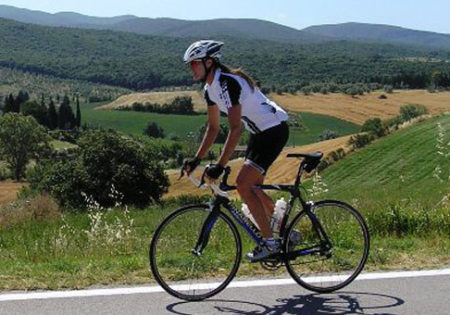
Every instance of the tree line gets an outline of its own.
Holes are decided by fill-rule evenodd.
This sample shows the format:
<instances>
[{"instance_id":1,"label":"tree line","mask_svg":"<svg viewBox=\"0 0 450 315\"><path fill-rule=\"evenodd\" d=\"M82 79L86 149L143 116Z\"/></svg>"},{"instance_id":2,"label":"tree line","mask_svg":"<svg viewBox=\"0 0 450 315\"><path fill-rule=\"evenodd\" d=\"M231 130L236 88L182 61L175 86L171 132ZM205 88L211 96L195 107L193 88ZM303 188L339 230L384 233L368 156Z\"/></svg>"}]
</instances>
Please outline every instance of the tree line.
<instances>
[{"instance_id":1,"label":"tree line","mask_svg":"<svg viewBox=\"0 0 450 315\"><path fill-rule=\"evenodd\" d=\"M20 90L16 97L11 93L4 99L4 103L0 105L0 110L3 114L10 113L21 113L25 115L33 116L39 124L44 126L51 130L59 129L62 130L71 130L81 126L81 113L79 100L78 96L75 97L76 109L76 113L74 114L69 97L65 95L60 103L56 105L51 96L47 104L44 96L42 93L40 101L32 100L30 98L28 92ZM57 98L59 102L59 95Z\"/></svg>"},{"instance_id":2,"label":"tree line","mask_svg":"<svg viewBox=\"0 0 450 315\"><path fill-rule=\"evenodd\" d=\"M189 86L194 83L188 70L181 60L181 55L193 39L159 37L109 31L52 28L28 24L23 24L0 19L0 36L3 40L0 50L0 66L41 74L45 74L60 78L69 78L123 87L138 90L145 90L169 86ZM241 67L258 81L260 86L282 88L291 85L298 86L297 90L312 84L333 82L337 84L362 83L378 83L382 85L391 85L395 88L426 88L433 85L450 88L450 52L388 44L341 41L317 44L285 44L218 36L217 39L225 41L223 62L232 66Z\"/></svg>"}]
</instances>

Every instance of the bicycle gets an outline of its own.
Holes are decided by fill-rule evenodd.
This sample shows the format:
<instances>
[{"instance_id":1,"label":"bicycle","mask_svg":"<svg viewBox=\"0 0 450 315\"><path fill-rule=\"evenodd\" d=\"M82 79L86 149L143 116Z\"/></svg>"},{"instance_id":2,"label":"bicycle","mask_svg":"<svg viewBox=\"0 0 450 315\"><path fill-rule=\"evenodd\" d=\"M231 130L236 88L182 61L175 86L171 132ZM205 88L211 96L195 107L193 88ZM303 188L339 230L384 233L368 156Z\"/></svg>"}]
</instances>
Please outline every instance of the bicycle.
<instances>
[{"instance_id":1,"label":"bicycle","mask_svg":"<svg viewBox=\"0 0 450 315\"><path fill-rule=\"evenodd\" d=\"M234 206L228 197L228 193L237 187L226 184L231 170L227 167L220 184L205 184L204 171L200 182L191 175L190 177L198 186L212 189L214 197L207 203L184 206L174 211L165 218L156 229L150 245L149 256L151 270L157 282L170 294L178 298L191 301L203 300L220 292L231 282L238 270L241 261L242 245L240 234L230 215L257 244L262 244L262 238L256 226L239 210ZM287 157L302 158L294 185L261 185L256 187L262 189L288 192L291 196L279 231L282 251L260 262L265 269L274 270L284 265L293 279L304 288L321 293L331 292L344 287L353 281L362 270L367 259L370 245L369 234L366 223L358 211L348 204L337 200L305 201L301 192L303 171L310 172L317 167L323 155L320 151L311 154L291 153ZM289 217L298 199L301 209L289 223ZM228 214L221 209L226 209Z\"/></svg>"}]
</instances>

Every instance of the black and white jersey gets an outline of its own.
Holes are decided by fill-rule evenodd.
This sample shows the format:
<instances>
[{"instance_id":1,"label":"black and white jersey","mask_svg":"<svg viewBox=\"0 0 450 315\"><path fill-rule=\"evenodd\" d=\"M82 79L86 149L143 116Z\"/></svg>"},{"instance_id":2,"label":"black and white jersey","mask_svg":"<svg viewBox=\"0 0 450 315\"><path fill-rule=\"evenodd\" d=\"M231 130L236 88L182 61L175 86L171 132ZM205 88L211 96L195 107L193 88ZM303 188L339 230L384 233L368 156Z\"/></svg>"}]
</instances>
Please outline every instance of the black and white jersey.
<instances>
[{"instance_id":1,"label":"black and white jersey","mask_svg":"<svg viewBox=\"0 0 450 315\"><path fill-rule=\"evenodd\" d=\"M218 68L215 73L213 81L210 86L207 82L205 86L204 96L208 106L218 105L221 112L228 114L228 109L236 105L241 105L242 109L242 117L241 119L244 124L245 128L253 134L259 133L265 130L278 125L283 121L287 120L288 116L285 110L269 99L256 87L252 89L245 79L237 75L223 72Z\"/></svg>"}]
</instances>

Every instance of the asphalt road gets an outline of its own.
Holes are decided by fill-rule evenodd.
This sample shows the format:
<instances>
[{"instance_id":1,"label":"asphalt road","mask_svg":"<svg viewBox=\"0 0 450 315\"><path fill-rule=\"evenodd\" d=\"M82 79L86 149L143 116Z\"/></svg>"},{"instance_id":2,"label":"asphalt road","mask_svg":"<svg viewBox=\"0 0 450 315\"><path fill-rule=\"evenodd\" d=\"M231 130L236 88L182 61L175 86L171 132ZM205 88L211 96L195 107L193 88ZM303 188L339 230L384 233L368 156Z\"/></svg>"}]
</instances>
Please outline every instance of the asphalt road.
<instances>
[{"instance_id":1,"label":"asphalt road","mask_svg":"<svg viewBox=\"0 0 450 315\"><path fill-rule=\"evenodd\" d=\"M412 276L390 275L384 279L368 274L371 279L355 281L343 290L330 294L317 294L306 290L295 284L284 284L256 286L242 287L231 287L211 299L200 302L185 302L172 297L164 292L150 292L159 291L159 287L145 287L108 289L103 291L74 291L84 296L74 297L72 291L61 293L61 297L54 297L58 292L23 293L17 292L0 292L0 314L12 315L17 314L109 314L265 314L379 314L417 314L450 315L450 268L436 274L424 276L420 274Z\"/></svg>"}]
</instances>

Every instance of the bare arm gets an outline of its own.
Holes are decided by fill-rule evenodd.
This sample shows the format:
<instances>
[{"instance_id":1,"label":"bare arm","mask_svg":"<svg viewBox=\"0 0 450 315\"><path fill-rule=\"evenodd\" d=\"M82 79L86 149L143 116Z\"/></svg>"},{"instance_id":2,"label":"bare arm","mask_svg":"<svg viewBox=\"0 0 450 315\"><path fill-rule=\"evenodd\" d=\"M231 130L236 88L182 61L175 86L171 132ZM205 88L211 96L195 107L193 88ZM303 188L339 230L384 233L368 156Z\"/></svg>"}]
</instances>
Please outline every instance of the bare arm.
<instances>
[{"instance_id":1,"label":"bare arm","mask_svg":"<svg viewBox=\"0 0 450 315\"><path fill-rule=\"evenodd\" d=\"M200 159L204 158L210 148L214 142L220 130L220 112L217 105L208 106L208 123L206 131L201 144L195 156Z\"/></svg>"},{"instance_id":2,"label":"bare arm","mask_svg":"<svg viewBox=\"0 0 450 315\"><path fill-rule=\"evenodd\" d=\"M222 153L218 162L221 166L225 166L228 162L238 143L242 133L241 122L241 105L235 105L228 109L228 119L230 128L227 139L224 146Z\"/></svg>"}]
</instances>

